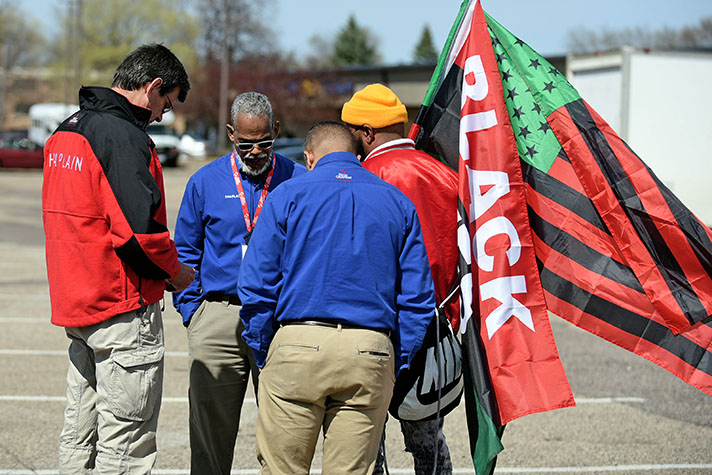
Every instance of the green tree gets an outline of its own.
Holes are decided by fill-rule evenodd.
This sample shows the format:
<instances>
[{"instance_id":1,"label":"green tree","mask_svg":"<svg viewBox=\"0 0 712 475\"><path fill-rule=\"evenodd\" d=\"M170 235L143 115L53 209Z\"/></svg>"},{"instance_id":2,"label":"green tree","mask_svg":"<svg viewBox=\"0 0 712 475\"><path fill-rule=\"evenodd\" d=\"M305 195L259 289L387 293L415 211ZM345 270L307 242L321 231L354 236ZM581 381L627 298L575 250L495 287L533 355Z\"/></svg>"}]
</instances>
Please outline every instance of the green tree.
<instances>
[{"instance_id":1,"label":"green tree","mask_svg":"<svg viewBox=\"0 0 712 475\"><path fill-rule=\"evenodd\" d=\"M42 31L37 24L27 20L26 15L22 13L14 2L0 1L0 128L4 126L6 101L8 92L9 74L15 67L24 66L33 66L37 63L45 46L45 39L38 31Z\"/></svg>"},{"instance_id":2,"label":"green tree","mask_svg":"<svg viewBox=\"0 0 712 475\"><path fill-rule=\"evenodd\" d=\"M351 14L348 19L347 23L339 32L334 43L333 50L333 61L335 65L344 66L370 65L379 63L379 56L377 52L377 42L369 30L358 25L353 14Z\"/></svg>"},{"instance_id":3,"label":"green tree","mask_svg":"<svg viewBox=\"0 0 712 475\"><path fill-rule=\"evenodd\" d=\"M434 46L432 36L428 25L425 25L421 34L421 37L413 53L413 59L415 64L428 64L435 63L438 58L438 53Z\"/></svg>"},{"instance_id":4,"label":"green tree","mask_svg":"<svg viewBox=\"0 0 712 475\"><path fill-rule=\"evenodd\" d=\"M169 0L76 0L67 2L68 9L62 13L62 31L53 46L54 65L61 70L76 68L81 72L81 83L87 83L109 85L115 68L128 53L143 43L162 43L171 49L189 70L197 67L197 57L195 43L199 33L199 26L196 20L181 8L181 3ZM73 90L77 89L81 84L74 84Z\"/></svg>"},{"instance_id":5,"label":"green tree","mask_svg":"<svg viewBox=\"0 0 712 475\"><path fill-rule=\"evenodd\" d=\"M28 20L26 14L19 10L15 2L5 1L0 1L0 66L9 69L18 66L33 66L40 60L42 50L45 46L45 38L38 32L42 30L36 21Z\"/></svg>"}]
</instances>

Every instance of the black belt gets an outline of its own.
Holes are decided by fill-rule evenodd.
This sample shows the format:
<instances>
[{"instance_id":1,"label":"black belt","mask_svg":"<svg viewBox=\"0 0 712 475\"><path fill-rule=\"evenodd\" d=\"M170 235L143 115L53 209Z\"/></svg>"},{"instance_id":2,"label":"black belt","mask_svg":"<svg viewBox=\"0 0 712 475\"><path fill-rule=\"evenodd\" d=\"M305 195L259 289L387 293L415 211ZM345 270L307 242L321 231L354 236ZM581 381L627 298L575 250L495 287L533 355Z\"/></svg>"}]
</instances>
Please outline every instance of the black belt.
<instances>
[{"instance_id":1,"label":"black belt","mask_svg":"<svg viewBox=\"0 0 712 475\"><path fill-rule=\"evenodd\" d=\"M204 300L212 302L227 302L232 305L241 306L241 301L237 295L233 295L217 292L210 292L205 294L203 298Z\"/></svg>"},{"instance_id":2,"label":"black belt","mask_svg":"<svg viewBox=\"0 0 712 475\"><path fill-rule=\"evenodd\" d=\"M287 320L279 322L281 326L296 325L301 325L320 326L332 328L337 328L340 326L344 329L351 329L370 330L385 334L386 336L390 337L391 331L387 329L377 328L372 328L354 325L322 320L316 320L312 319L310 320Z\"/></svg>"}]
</instances>

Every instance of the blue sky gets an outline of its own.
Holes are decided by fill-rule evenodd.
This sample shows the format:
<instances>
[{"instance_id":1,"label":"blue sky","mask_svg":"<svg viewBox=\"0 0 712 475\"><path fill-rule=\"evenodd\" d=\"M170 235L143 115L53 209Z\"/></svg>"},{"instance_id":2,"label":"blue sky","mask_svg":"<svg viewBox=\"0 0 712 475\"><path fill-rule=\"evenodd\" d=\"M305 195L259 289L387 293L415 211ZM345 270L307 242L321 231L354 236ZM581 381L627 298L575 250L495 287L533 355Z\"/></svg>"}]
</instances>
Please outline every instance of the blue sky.
<instances>
[{"instance_id":1,"label":"blue sky","mask_svg":"<svg viewBox=\"0 0 712 475\"><path fill-rule=\"evenodd\" d=\"M359 25L369 27L379 41L379 50L386 64L408 63L424 25L428 23L438 50L444 42L461 4L461 0L361 0L349 2L336 0L272 0L273 4L263 17L274 25L282 49L295 51L297 55L310 49L309 40L315 34L332 39L353 12ZM590 1L568 0L481 0L484 9L506 28L544 55L564 54L566 50L566 38L569 31L584 27L595 31L631 27L661 28L665 26L673 28L697 23L702 17L712 16L712 0L602 0ZM21 3L30 15L37 15L38 21L50 28L55 6L66 5L66 0L37 0Z\"/></svg>"}]
</instances>

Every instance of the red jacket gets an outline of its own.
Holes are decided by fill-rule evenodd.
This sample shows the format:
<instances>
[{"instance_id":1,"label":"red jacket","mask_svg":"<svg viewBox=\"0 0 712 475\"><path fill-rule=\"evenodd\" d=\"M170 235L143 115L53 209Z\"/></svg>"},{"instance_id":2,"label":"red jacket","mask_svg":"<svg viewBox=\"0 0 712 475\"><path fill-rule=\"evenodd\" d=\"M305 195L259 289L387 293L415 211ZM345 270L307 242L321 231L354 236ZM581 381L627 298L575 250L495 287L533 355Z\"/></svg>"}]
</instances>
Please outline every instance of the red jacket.
<instances>
[{"instance_id":1,"label":"red jacket","mask_svg":"<svg viewBox=\"0 0 712 475\"><path fill-rule=\"evenodd\" d=\"M179 268L176 249L166 226L166 214L162 170L153 144L145 131L150 118L150 110L132 104L123 96L110 89L98 87L83 87L80 91L80 110L68 118L49 139L44 147L43 218L46 240L46 255L53 324L68 327L87 326L158 301L164 296L165 279L177 276Z\"/></svg>"},{"instance_id":2,"label":"red jacket","mask_svg":"<svg viewBox=\"0 0 712 475\"><path fill-rule=\"evenodd\" d=\"M389 141L375 149L368 155L363 163L364 167L398 188L414 203L420 221L433 279L438 305L447 296L457 278L456 274L458 261L457 230L458 177L454 171L424 152L415 149L413 141L409 139ZM453 298L444 309L456 332L459 327L460 313L459 298Z\"/></svg>"}]
</instances>

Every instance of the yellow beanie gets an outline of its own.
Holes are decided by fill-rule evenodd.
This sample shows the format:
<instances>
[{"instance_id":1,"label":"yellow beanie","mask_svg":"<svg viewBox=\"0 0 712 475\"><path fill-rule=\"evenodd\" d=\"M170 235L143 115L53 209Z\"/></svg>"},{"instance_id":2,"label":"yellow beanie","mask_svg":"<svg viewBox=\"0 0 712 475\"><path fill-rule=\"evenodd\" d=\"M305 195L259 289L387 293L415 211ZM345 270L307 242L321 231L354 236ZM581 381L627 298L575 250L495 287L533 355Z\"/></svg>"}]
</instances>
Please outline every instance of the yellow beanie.
<instances>
[{"instance_id":1,"label":"yellow beanie","mask_svg":"<svg viewBox=\"0 0 712 475\"><path fill-rule=\"evenodd\" d=\"M397 96L387 87L381 84L371 84L356 92L351 99L343 105L341 118L345 123L357 126L367 124L374 128L381 128L396 124L407 122L408 117L406 108Z\"/></svg>"}]
</instances>

